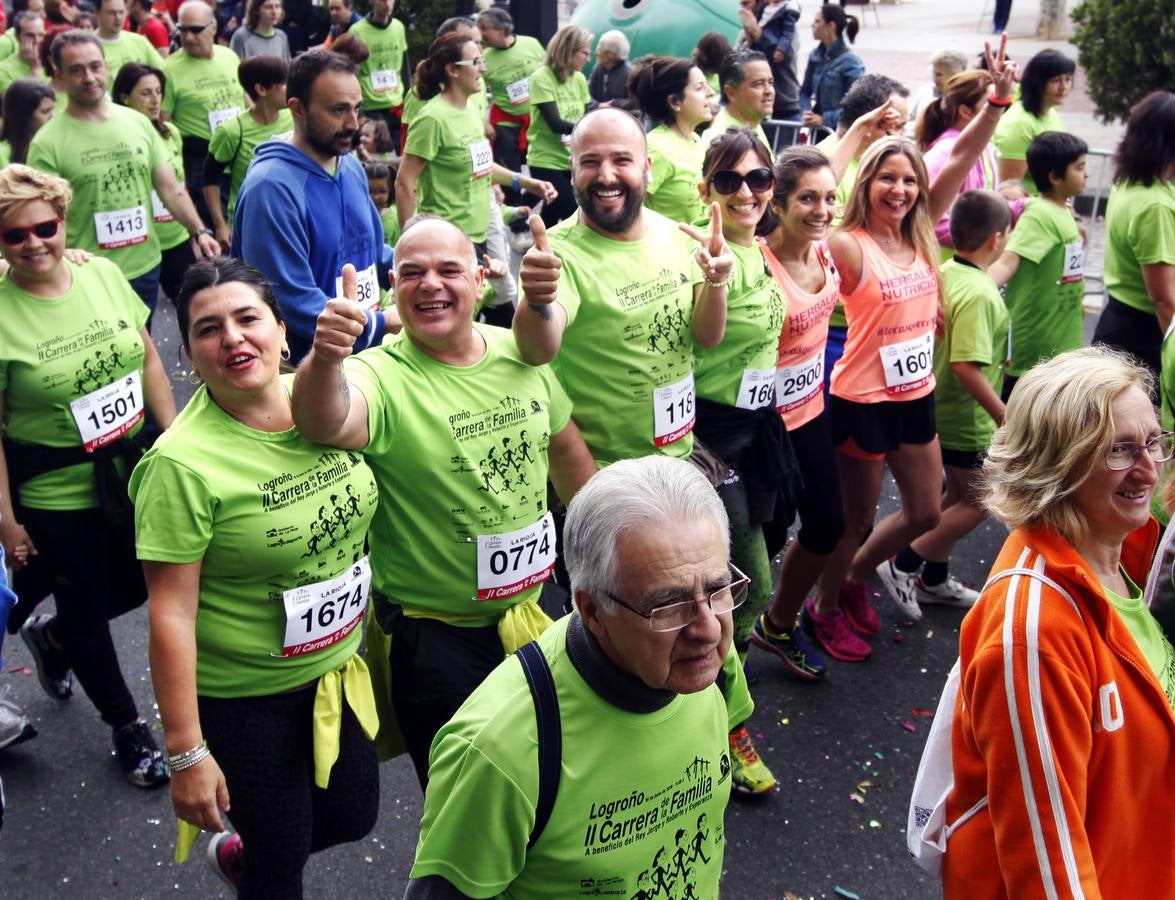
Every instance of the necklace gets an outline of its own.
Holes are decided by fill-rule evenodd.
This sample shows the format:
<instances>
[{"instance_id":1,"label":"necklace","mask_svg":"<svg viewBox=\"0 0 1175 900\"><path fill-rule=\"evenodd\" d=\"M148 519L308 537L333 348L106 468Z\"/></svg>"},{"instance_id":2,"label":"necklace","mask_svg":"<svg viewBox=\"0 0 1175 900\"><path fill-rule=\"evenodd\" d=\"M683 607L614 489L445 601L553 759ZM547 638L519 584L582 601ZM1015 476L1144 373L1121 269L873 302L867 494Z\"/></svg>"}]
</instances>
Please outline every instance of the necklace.
<instances>
[{"instance_id":1,"label":"necklace","mask_svg":"<svg viewBox=\"0 0 1175 900\"><path fill-rule=\"evenodd\" d=\"M881 238L870 232L869 233L871 238L878 244L884 246L892 245L897 242L896 239L890 238Z\"/></svg>"}]
</instances>

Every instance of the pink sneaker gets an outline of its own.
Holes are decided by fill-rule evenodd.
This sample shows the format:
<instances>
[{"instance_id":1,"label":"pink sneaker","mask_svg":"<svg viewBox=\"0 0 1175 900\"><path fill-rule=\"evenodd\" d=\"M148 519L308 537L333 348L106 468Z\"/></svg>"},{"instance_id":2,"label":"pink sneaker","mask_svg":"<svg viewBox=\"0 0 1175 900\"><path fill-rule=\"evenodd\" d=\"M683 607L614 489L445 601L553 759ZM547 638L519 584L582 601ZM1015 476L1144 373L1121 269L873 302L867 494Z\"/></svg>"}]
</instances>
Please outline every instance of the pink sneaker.
<instances>
[{"instance_id":1,"label":"pink sneaker","mask_svg":"<svg viewBox=\"0 0 1175 900\"><path fill-rule=\"evenodd\" d=\"M880 629L880 622L877 615L866 598L866 584L856 584L843 581L839 593L839 606L844 612L850 626L859 633L866 636L876 634Z\"/></svg>"},{"instance_id":2,"label":"pink sneaker","mask_svg":"<svg viewBox=\"0 0 1175 900\"><path fill-rule=\"evenodd\" d=\"M221 832L213 836L207 847L206 855L209 865L217 876L235 891L239 890L244 849L242 840L237 833Z\"/></svg>"},{"instance_id":3,"label":"pink sneaker","mask_svg":"<svg viewBox=\"0 0 1175 900\"><path fill-rule=\"evenodd\" d=\"M838 660L848 662L859 662L869 658L872 648L850 628L844 610L839 608L829 615L821 615L815 610L814 598L809 598L806 602L801 615L801 627L821 645L827 654Z\"/></svg>"}]
</instances>

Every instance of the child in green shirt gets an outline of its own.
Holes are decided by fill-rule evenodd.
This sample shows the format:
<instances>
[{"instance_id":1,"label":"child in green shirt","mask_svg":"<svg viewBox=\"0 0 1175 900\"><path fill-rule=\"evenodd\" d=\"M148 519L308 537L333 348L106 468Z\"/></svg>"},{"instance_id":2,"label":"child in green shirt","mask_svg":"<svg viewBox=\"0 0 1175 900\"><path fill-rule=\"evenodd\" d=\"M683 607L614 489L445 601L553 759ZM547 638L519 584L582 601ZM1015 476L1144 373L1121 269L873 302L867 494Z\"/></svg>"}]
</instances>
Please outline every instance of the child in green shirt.
<instances>
[{"instance_id":1,"label":"child in green shirt","mask_svg":"<svg viewBox=\"0 0 1175 900\"><path fill-rule=\"evenodd\" d=\"M955 544L985 520L986 513L980 502L983 457L1004 414L1004 404L998 393L1009 352L1009 319L995 283L986 270L1000 257L1009 234L1010 212L1008 202L998 192L971 189L958 196L952 208L949 226L955 254L941 269L946 321L945 333L935 349L935 411L946 478L946 490L940 523L878 567L878 574L897 604L913 618L920 618L919 602L970 608L979 594L948 575L949 556Z\"/></svg>"},{"instance_id":2,"label":"child in green shirt","mask_svg":"<svg viewBox=\"0 0 1175 900\"><path fill-rule=\"evenodd\" d=\"M1036 363L1064 351L1084 346L1083 317L1085 241L1069 203L1085 188L1087 144L1079 138L1066 132L1045 132L1034 138L1027 150L1028 167L1042 194L1028 202L1001 257L989 270L997 285L1006 286L1005 299L1015 337L1002 393L1003 401L1007 400L1017 379Z\"/></svg>"}]
</instances>

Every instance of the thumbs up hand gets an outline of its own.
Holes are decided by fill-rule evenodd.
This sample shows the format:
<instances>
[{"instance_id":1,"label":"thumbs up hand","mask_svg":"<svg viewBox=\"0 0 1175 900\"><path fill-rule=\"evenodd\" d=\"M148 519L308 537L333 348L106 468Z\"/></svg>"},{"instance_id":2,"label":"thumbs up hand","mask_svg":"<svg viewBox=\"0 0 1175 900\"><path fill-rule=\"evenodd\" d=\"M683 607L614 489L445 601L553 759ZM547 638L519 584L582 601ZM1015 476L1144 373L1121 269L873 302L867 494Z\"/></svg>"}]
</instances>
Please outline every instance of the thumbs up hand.
<instances>
[{"instance_id":1,"label":"thumbs up hand","mask_svg":"<svg viewBox=\"0 0 1175 900\"><path fill-rule=\"evenodd\" d=\"M551 251L544 223L538 215L530 215L529 224L534 240L534 246L529 249L522 259L519 276L522 291L529 305L547 305L555 301L562 262Z\"/></svg>"},{"instance_id":2,"label":"thumbs up hand","mask_svg":"<svg viewBox=\"0 0 1175 900\"><path fill-rule=\"evenodd\" d=\"M342 297L328 300L317 319L313 345L316 355L326 360L340 362L350 355L357 339L367 329L367 314L357 301L358 289L358 277L354 266L349 263L342 268Z\"/></svg>"}]
</instances>

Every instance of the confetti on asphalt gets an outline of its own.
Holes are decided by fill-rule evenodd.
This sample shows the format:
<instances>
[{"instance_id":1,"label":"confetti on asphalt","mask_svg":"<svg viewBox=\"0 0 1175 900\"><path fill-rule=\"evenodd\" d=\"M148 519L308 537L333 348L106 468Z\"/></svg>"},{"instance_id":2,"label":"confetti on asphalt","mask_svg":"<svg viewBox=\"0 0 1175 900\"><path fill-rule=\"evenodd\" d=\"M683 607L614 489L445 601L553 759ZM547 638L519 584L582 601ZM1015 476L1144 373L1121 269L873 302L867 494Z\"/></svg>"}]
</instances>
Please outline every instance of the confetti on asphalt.
<instances>
[{"instance_id":1,"label":"confetti on asphalt","mask_svg":"<svg viewBox=\"0 0 1175 900\"><path fill-rule=\"evenodd\" d=\"M781 725L785 726L790 725L790 719L788 718L782 718L780 721L780 725Z\"/></svg>"},{"instance_id":2,"label":"confetti on asphalt","mask_svg":"<svg viewBox=\"0 0 1175 900\"><path fill-rule=\"evenodd\" d=\"M834 887L834 892L838 897L845 898L845 900L861 900L858 894L838 885Z\"/></svg>"},{"instance_id":3,"label":"confetti on asphalt","mask_svg":"<svg viewBox=\"0 0 1175 900\"><path fill-rule=\"evenodd\" d=\"M896 643L902 643L904 640L904 635L900 632L895 632L893 636L893 641Z\"/></svg>"},{"instance_id":4,"label":"confetti on asphalt","mask_svg":"<svg viewBox=\"0 0 1175 900\"><path fill-rule=\"evenodd\" d=\"M849 795L849 799L859 804L864 804L865 800L861 795L855 792Z\"/></svg>"},{"instance_id":5,"label":"confetti on asphalt","mask_svg":"<svg viewBox=\"0 0 1175 900\"><path fill-rule=\"evenodd\" d=\"M904 729L912 733L916 732L916 727L911 721L907 720L902 720L901 724Z\"/></svg>"},{"instance_id":6,"label":"confetti on asphalt","mask_svg":"<svg viewBox=\"0 0 1175 900\"><path fill-rule=\"evenodd\" d=\"M883 826L880 821L873 819L868 822L870 828L879 829Z\"/></svg>"},{"instance_id":7,"label":"confetti on asphalt","mask_svg":"<svg viewBox=\"0 0 1175 900\"><path fill-rule=\"evenodd\" d=\"M929 629L926 635L926 639L928 640L933 638L934 633L933 629Z\"/></svg>"},{"instance_id":8,"label":"confetti on asphalt","mask_svg":"<svg viewBox=\"0 0 1175 900\"><path fill-rule=\"evenodd\" d=\"M885 758L883 753L879 751L875 751L873 755L876 759L880 760L884 760Z\"/></svg>"},{"instance_id":9,"label":"confetti on asphalt","mask_svg":"<svg viewBox=\"0 0 1175 900\"><path fill-rule=\"evenodd\" d=\"M16 666L8 668L8 673L19 673L27 676L32 674L31 668L27 666Z\"/></svg>"},{"instance_id":10,"label":"confetti on asphalt","mask_svg":"<svg viewBox=\"0 0 1175 900\"><path fill-rule=\"evenodd\" d=\"M912 709L912 714L916 717L922 717L933 718L935 714L933 710L916 707Z\"/></svg>"}]
</instances>

